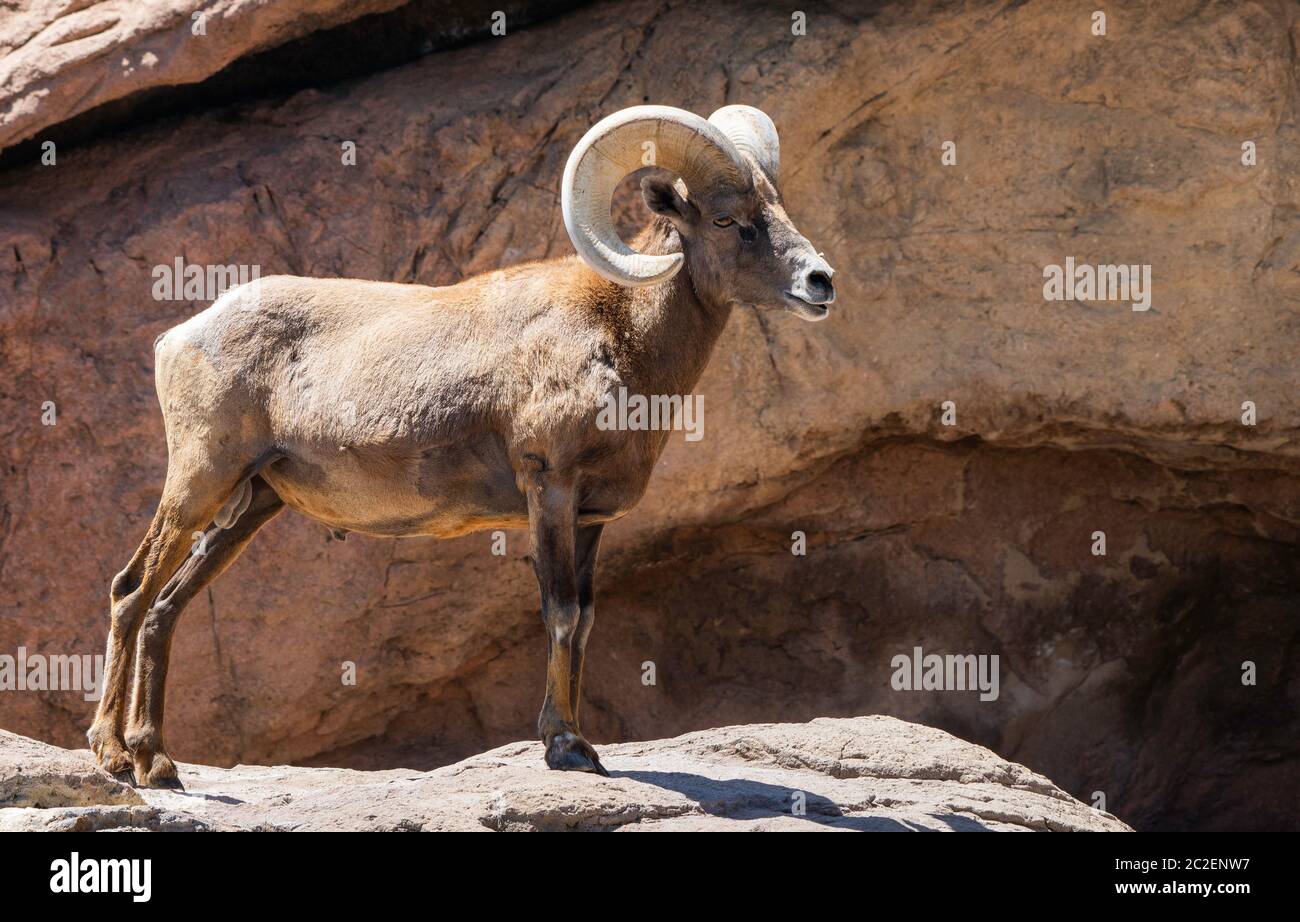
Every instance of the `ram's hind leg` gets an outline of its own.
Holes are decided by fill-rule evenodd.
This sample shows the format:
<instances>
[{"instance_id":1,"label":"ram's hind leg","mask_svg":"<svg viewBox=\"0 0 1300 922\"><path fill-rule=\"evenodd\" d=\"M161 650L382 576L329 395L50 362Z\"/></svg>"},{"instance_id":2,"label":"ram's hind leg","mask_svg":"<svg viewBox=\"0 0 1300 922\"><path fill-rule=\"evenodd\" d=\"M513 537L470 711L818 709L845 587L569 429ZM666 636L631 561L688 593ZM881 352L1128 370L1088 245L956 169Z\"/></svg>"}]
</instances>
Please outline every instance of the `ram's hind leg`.
<instances>
[{"instance_id":1,"label":"ram's hind leg","mask_svg":"<svg viewBox=\"0 0 1300 922\"><path fill-rule=\"evenodd\" d=\"M113 774L127 771L131 766L130 755L123 738L127 680L130 674L137 632L149 599L150 584L156 584L159 551L164 533L174 529L169 525L170 511L160 505L143 540L125 569L116 575L110 587L111 615L101 694L94 720L87 734L89 743L100 765Z\"/></svg>"},{"instance_id":2,"label":"ram's hind leg","mask_svg":"<svg viewBox=\"0 0 1300 922\"><path fill-rule=\"evenodd\" d=\"M145 537L127 567L114 578L111 585L111 618L101 698L87 738L101 766L116 774L132 766L124 735L127 706L137 636L148 610L171 576L179 569L191 547L194 532L205 529L226 500L247 475L237 464L224 472L215 470L206 451L195 457L179 451L169 460L167 477L157 510Z\"/></svg>"},{"instance_id":3,"label":"ram's hind leg","mask_svg":"<svg viewBox=\"0 0 1300 922\"><path fill-rule=\"evenodd\" d=\"M139 634L135 658L135 681L125 740L131 751L137 783L147 786L155 786L176 779L175 765L165 752L161 733L164 715L165 687L171 641L177 621L188 603L239 556L259 529L283 509L283 501L260 476L250 480L251 495L244 498L242 513L226 528L211 526L196 543L191 555L165 585L145 616Z\"/></svg>"}]
</instances>

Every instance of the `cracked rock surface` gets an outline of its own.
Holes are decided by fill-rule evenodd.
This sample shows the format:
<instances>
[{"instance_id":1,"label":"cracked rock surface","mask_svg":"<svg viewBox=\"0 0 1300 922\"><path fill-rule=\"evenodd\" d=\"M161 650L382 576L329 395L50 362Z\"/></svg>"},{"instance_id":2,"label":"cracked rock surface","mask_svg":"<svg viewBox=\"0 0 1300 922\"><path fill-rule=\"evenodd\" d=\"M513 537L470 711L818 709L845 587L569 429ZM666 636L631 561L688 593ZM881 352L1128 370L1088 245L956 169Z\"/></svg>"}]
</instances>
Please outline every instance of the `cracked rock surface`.
<instances>
[{"instance_id":1,"label":"cracked rock surface","mask_svg":"<svg viewBox=\"0 0 1300 922\"><path fill-rule=\"evenodd\" d=\"M938 730L885 717L817 719L805 724L763 724L710 729L667 740L603 746L600 752L611 778L545 770L540 743L513 743L430 772L246 766L227 769L180 764L181 790L135 790L102 774L85 751L70 752L0 731L0 830L386 830L407 831L660 830L917 831L1128 831L1124 822L1072 799L1044 777Z\"/></svg>"},{"instance_id":2,"label":"cracked rock surface","mask_svg":"<svg viewBox=\"0 0 1300 922\"><path fill-rule=\"evenodd\" d=\"M0 9L0 149L95 107L156 87L199 82L241 57L356 18L400 6L406 0L210 0L202 5L202 24L193 17L197 6L190 0L102 0L98 2L11 0Z\"/></svg>"}]
</instances>

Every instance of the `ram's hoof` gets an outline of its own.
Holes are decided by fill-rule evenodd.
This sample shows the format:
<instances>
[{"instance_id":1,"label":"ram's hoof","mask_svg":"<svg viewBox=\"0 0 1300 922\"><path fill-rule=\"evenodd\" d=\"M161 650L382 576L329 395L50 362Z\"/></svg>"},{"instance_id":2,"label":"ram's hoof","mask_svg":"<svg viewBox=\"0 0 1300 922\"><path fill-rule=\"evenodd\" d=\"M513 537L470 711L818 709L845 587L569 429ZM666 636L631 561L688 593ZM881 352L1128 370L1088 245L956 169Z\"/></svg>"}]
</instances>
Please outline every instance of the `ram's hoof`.
<instances>
[{"instance_id":1,"label":"ram's hoof","mask_svg":"<svg viewBox=\"0 0 1300 922\"><path fill-rule=\"evenodd\" d=\"M547 746L545 760L549 768L556 770L589 772L608 777L609 773L603 767L594 748L584 739L575 733L565 732L554 737Z\"/></svg>"}]
</instances>

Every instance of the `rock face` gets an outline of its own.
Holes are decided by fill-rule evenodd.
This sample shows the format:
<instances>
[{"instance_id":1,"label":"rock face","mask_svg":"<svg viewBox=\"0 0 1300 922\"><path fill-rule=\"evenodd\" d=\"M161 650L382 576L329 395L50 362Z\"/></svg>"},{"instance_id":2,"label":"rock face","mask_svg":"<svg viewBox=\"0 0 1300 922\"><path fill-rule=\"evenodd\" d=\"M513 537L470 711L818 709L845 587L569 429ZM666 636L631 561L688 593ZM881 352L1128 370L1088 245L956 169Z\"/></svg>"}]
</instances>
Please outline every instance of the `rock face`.
<instances>
[{"instance_id":1,"label":"rock face","mask_svg":"<svg viewBox=\"0 0 1300 922\"><path fill-rule=\"evenodd\" d=\"M0 731L0 830L85 831L115 829L183 830L544 831L577 830L662 831L704 830L877 831L1128 831L1117 818L1079 803L1040 775L940 731L882 716L720 728L660 741L613 745L602 752L610 778L545 770L540 743L514 743L431 772L247 766L223 769L199 765L179 765L182 790L134 789L97 770L88 751L70 752Z\"/></svg>"},{"instance_id":2,"label":"rock face","mask_svg":"<svg viewBox=\"0 0 1300 922\"><path fill-rule=\"evenodd\" d=\"M194 19L196 5L188 0L111 0L81 4L67 0L19 0L17 9L0 20L0 150L94 107L152 88L200 82L242 56L366 15L401 6L404 0L220 0L202 5L202 18Z\"/></svg>"},{"instance_id":3,"label":"rock face","mask_svg":"<svg viewBox=\"0 0 1300 922\"><path fill-rule=\"evenodd\" d=\"M840 298L827 324L737 309L699 388L707 405L703 441L672 440L641 508L608 531L598 576L599 612L587 662L584 725L598 745L727 724L878 711L944 728L1034 768L1141 828L1296 828L1300 785L1300 554L1300 408L1295 401L1300 324L1296 7L1283 4L1129 3L1094 37L1088 15L1063 4L885 4L868 14L849 1L821 5L796 37L787 6L613 2L346 83L152 122L0 173L0 653L98 654L107 630L107 586L145 533L165 472L165 449L152 381L152 339L205 304L153 299L153 269L175 261L437 284L519 261L570 253L556 198L565 157L588 126L618 107L654 100L706 113L735 101L761 106L781 128L784 193L793 218L836 267ZM278 519L182 619L173 648L166 734L172 756L185 760L431 768L519 737L535 723L546 653L523 534L496 557L488 534L445 542L346 540L289 514ZM1043 269L1066 262L1152 266L1152 304L1045 301ZM65 745L79 745L93 707L80 693L0 691L0 725ZM896 689L894 659L923 653L999 656L1000 694ZM618 208L629 228L644 216L629 195ZM343 142L357 143L356 166L341 163Z\"/></svg>"}]
</instances>

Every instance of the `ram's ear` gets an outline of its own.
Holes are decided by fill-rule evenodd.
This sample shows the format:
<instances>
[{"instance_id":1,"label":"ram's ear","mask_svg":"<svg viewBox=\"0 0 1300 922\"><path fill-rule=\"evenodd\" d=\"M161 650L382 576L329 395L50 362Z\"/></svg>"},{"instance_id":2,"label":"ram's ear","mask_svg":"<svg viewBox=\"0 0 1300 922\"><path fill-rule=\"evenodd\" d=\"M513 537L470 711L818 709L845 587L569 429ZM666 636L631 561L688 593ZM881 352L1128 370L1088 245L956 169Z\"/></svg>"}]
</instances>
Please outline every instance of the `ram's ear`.
<instances>
[{"instance_id":1,"label":"ram's ear","mask_svg":"<svg viewBox=\"0 0 1300 922\"><path fill-rule=\"evenodd\" d=\"M642 178L641 185L644 200L648 208L656 214L666 217L679 227L693 223L698 214L696 207L680 194L673 180L664 175L650 175Z\"/></svg>"}]
</instances>

